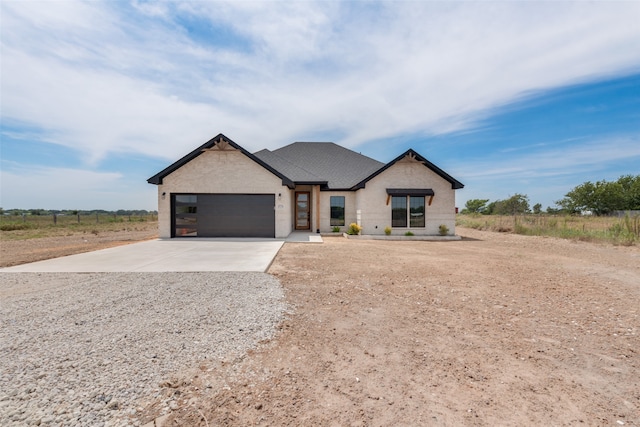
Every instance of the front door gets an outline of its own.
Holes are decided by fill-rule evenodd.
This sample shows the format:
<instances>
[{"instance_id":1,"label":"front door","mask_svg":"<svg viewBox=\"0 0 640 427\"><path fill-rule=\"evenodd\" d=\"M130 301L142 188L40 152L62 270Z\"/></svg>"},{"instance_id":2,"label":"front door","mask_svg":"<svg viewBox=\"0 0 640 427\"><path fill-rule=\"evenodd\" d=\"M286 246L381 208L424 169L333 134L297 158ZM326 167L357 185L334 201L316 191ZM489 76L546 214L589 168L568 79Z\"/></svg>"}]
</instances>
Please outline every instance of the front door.
<instances>
[{"instance_id":1,"label":"front door","mask_svg":"<svg viewBox=\"0 0 640 427\"><path fill-rule=\"evenodd\" d=\"M295 221L296 219L295 228L297 230L310 230L310 192L296 192L295 195L296 202L295 207Z\"/></svg>"}]
</instances>

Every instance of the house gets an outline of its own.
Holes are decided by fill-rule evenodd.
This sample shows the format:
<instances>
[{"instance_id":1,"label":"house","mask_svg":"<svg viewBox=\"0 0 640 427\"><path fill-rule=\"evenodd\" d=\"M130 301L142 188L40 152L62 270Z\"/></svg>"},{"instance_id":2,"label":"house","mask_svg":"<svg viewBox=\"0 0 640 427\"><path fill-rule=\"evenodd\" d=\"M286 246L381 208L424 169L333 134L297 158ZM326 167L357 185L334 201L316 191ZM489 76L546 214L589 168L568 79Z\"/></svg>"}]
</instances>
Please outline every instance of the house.
<instances>
[{"instance_id":1,"label":"house","mask_svg":"<svg viewBox=\"0 0 640 427\"><path fill-rule=\"evenodd\" d=\"M463 188L461 183L411 149L385 164L333 143L311 142L297 142L272 151L266 149L252 154L221 133L149 179L149 183L158 185L159 234L161 238L188 236L207 237L285 237L295 230L327 233L338 227L345 232L351 222L362 226L362 234L384 234L385 227L391 227L393 235L403 235L409 230L415 235L439 235L439 225L445 225L455 235L455 190Z\"/></svg>"}]
</instances>

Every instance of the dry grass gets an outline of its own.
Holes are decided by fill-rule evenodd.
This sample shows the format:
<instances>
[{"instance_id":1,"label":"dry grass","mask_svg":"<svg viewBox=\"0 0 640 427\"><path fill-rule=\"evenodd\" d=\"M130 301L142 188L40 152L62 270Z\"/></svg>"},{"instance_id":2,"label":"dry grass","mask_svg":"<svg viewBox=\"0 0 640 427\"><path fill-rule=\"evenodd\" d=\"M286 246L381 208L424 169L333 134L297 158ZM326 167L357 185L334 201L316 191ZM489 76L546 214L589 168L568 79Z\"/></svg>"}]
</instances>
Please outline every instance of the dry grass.
<instances>
[{"instance_id":1,"label":"dry grass","mask_svg":"<svg viewBox=\"0 0 640 427\"><path fill-rule=\"evenodd\" d=\"M482 230L530 235L547 236L586 241L613 243L619 245L634 245L640 242L640 216L619 218L613 217L579 216L531 215L504 216L494 215L458 215L456 219L456 225Z\"/></svg>"},{"instance_id":2,"label":"dry grass","mask_svg":"<svg viewBox=\"0 0 640 427\"><path fill-rule=\"evenodd\" d=\"M79 217L71 215L57 216L54 223L53 215L39 216L0 216L0 241L19 240L47 237L54 237L88 233L96 235L107 232L120 231L139 231L157 229L157 215L139 216L83 215Z\"/></svg>"}]
</instances>

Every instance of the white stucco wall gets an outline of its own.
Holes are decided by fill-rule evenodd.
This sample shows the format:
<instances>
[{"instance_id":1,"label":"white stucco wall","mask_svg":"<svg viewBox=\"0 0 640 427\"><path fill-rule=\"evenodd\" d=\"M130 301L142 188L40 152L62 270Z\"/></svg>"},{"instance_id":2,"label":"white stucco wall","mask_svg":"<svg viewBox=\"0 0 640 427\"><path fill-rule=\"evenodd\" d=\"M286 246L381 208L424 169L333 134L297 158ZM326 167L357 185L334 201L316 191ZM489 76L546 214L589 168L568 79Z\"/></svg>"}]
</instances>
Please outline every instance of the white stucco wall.
<instances>
[{"instance_id":1,"label":"white stucco wall","mask_svg":"<svg viewBox=\"0 0 640 427\"><path fill-rule=\"evenodd\" d=\"M387 188L405 189L414 188L432 188L435 194L431 206L428 205L429 196L425 196L425 228L392 228L392 235L403 235L409 230L416 235L439 235L439 225L443 224L447 226L451 235L455 233L455 191L451 187L450 183L420 163L400 161L366 183L365 188L356 191L356 209L361 209L363 234L384 234L384 228L391 225L391 203L387 204Z\"/></svg>"},{"instance_id":2,"label":"white stucco wall","mask_svg":"<svg viewBox=\"0 0 640 427\"><path fill-rule=\"evenodd\" d=\"M282 185L282 180L237 150L228 150L222 151L212 150L205 152L177 170L165 177L162 184L158 186L158 208L159 234L161 238L167 238L171 236L171 222L170 195L178 193L206 193L275 194L275 229L276 237L285 237L289 235L292 229L292 213L290 207L292 203L292 193L288 187Z\"/></svg>"}]
</instances>

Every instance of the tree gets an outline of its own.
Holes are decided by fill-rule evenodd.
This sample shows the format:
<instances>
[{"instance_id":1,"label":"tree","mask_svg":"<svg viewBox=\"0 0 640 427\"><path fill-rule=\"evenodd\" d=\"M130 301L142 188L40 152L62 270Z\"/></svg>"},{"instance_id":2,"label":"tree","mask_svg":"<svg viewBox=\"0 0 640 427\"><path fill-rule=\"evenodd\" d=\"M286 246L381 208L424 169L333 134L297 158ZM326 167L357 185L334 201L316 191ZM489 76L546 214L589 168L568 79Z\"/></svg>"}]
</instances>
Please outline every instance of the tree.
<instances>
[{"instance_id":1,"label":"tree","mask_svg":"<svg viewBox=\"0 0 640 427\"><path fill-rule=\"evenodd\" d=\"M471 199L473 200L468 200L465 205L465 208L464 213L483 213L483 212L486 208L486 203L490 200L488 199Z\"/></svg>"},{"instance_id":2,"label":"tree","mask_svg":"<svg viewBox=\"0 0 640 427\"><path fill-rule=\"evenodd\" d=\"M540 214L542 211L542 205L540 203L536 203L533 207L533 213L536 214Z\"/></svg>"},{"instance_id":3,"label":"tree","mask_svg":"<svg viewBox=\"0 0 640 427\"><path fill-rule=\"evenodd\" d=\"M511 215L522 214L526 213L530 211L529 204L529 200L527 195L517 193L506 200L500 200L496 201L493 209L493 213L500 215Z\"/></svg>"},{"instance_id":4,"label":"tree","mask_svg":"<svg viewBox=\"0 0 640 427\"><path fill-rule=\"evenodd\" d=\"M575 187L566 194L564 198L556 203L556 204L573 213L586 211L590 211L597 215L604 215L616 210L627 210L640 209L640 175L635 176L629 175L619 177L618 181L610 182L604 180L593 183L588 181Z\"/></svg>"}]
</instances>

